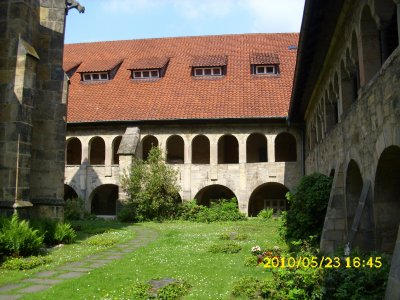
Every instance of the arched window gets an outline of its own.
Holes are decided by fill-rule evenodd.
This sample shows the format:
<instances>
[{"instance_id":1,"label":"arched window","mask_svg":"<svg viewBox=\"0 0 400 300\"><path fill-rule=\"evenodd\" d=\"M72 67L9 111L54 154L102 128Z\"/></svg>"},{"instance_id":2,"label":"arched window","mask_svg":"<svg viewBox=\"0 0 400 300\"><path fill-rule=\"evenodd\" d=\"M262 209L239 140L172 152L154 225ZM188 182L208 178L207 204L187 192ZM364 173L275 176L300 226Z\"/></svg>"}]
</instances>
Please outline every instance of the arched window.
<instances>
[{"instance_id":1,"label":"arched window","mask_svg":"<svg viewBox=\"0 0 400 300\"><path fill-rule=\"evenodd\" d=\"M112 145L113 151L113 164L119 164L119 155L117 154L122 138L122 136L117 136L113 141Z\"/></svg>"},{"instance_id":2,"label":"arched window","mask_svg":"<svg viewBox=\"0 0 400 300\"><path fill-rule=\"evenodd\" d=\"M193 139L192 144L192 163L195 164L209 164L210 162L210 142L208 138L206 136L202 135L198 135Z\"/></svg>"},{"instance_id":3,"label":"arched window","mask_svg":"<svg viewBox=\"0 0 400 300\"><path fill-rule=\"evenodd\" d=\"M265 136L265 135L258 133L253 133L247 138L246 149L246 154L247 160L246 158L247 163L267 162L268 161L267 148L267 140Z\"/></svg>"},{"instance_id":4,"label":"arched window","mask_svg":"<svg viewBox=\"0 0 400 300\"><path fill-rule=\"evenodd\" d=\"M239 146L238 141L235 136L229 135L223 135L218 141L218 164L231 164L238 163L239 161Z\"/></svg>"},{"instance_id":5,"label":"arched window","mask_svg":"<svg viewBox=\"0 0 400 300\"><path fill-rule=\"evenodd\" d=\"M395 3L391 0L380 0L375 2L375 12L379 15L381 24L379 33L380 33L381 51L382 65L386 60L391 54L399 45L398 26L398 18L397 13L398 11Z\"/></svg>"},{"instance_id":6,"label":"arched window","mask_svg":"<svg viewBox=\"0 0 400 300\"><path fill-rule=\"evenodd\" d=\"M197 203L201 205L207 206L209 207L211 202L215 202L219 200L224 199L228 200L229 199L236 198L236 197L233 191L227 187L222 185L214 184L216 185L210 185L203 188L196 194L195 198Z\"/></svg>"},{"instance_id":7,"label":"arched window","mask_svg":"<svg viewBox=\"0 0 400 300\"><path fill-rule=\"evenodd\" d=\"M67 147L66 160L67 165L79 165L81 164L82 152L82 146L80 140L76 137L69 139L67 142Z\"/></svg>"},{"instance_id":8,"label":"arched window","mask_svg":"<svg viewBox=\"0 0 400 300\"><path fill-rule=\"evenodd\" d=\"M74 189L70 186L66 184L64 184L64 199L65 201L71 199L77 199L78 197L78 195Z\"/></svg>"},{"instance_id":9,"label":"arched window","mask_svg":"<svg viewBox=\"0 0 400 300\"><path fill-rule=\"evenodd\" d=\"M182 137L177 135L176 135L169 137L167 141L167 163L174 164L183 164L184 162L184 141Z\"/></svg>"},{"instance_id":10,"label":"arched window","mask_svg":"<svg viewBox=\"0 0 400 300\"><path fill-rule=\"evenodd\" d=\"M249 202L248 212L249 216L257 216L260 211L264 209L271 208L275 211L283 211L287 209L287 201L285 195L289 191L287 187L279 183L270 182L262 185L256 188L253 192L250 197Z\"/></svg>"},{"instance_id":11,"label":"arched window","mask_svg":"<svg viewBox=\"0 0 400 300\"><path fill-rule=\"evenodd\" d=\"M147 161L149 153L152 147L158 147L158 142L157 138L151 135L149 135L142 139L142 159Z\"/></svg>"},{"instance_id":12,"label":"arched window","mask_svg":"<svg viewBox=\"0 0 400 300\"><path fill-rule=\"evenodd\" d=\"M105 144L104 140L100 137L95 137L90 140L90 145L89 163L92 165L104 165L105 161Z\"/></svg>"},{"instance_id":13,"label":"arched window","mask_svg":"<svg viewBox=\"0 0 400 300\"><path fill-rule=\"evenodd\" d=\"M378 28L376 23L371 13L370 7L366 6L363 10L361 20L361 32L362 52L361 71L361 78L362 86L369 82L372 78L379 70L381 65L380 44L380 40Z\"/></svg>"},{"instance_id":14,"label":"arched window","mask_svg":"<svg viewBox=\"0 0 400 300\"><path fill-rule=\"evenodd\" d=\"M284 132L285 133L281 133L276 137L275 142L275 161L278 162L293 162L297 160L297 153L296 140L294 136L292 134Z\"/></svg>"},{"instance_id":15,"label":"arched window","mask_svg":"<svg viewBox=\"0 0 400 300\"><path fill-rule=\"evenodd\" d=\"M91 213L98 215L116 215L116 208L118 197L118 186L113 184L105 184L100 186L99 186L92 192L90 197L91 205Z\"/></svg>"}]
</instances>

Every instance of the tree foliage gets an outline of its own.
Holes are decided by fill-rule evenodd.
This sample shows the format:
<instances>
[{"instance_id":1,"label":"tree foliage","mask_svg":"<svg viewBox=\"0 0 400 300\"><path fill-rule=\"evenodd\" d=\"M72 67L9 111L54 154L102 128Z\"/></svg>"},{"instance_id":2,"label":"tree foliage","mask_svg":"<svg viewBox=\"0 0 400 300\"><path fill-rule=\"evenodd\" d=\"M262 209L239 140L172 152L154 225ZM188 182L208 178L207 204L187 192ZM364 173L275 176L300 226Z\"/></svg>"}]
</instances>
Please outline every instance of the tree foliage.
<instances>
[{"instance_id":1,"label":"tree foliage","mask_svg":"<svg viewBox=\"0 0 400 300\"><path fill-rule=\"evenodd\" d=\"M177 182L177 171L165 163L162 151L159 147L153 147L149 153L148 159L145 161L138 159L134 160L131 170L122 177L121 182L121 186L128 196L128 200L126 205L119 215L120 219L126 221L163 220L173 218L177 214L178 206L180 202L179 193L180 188Z\"/></svg>"},{"instance_id":2,"label":"tree foliage","mask_svg":"<svg viewBox=\"0 0 400 300\"><path fill-rule=\"evenodd\" d=\"M313 241L318 244L320 239L323 226L332 183L332 178L326 176L318 173L316 173L303 177L298 185L293 190L293 192L288 192L286 196L288 200L290 208L284 216L284 222L286 226L285 238L289 241L292 240L309 239L310 235L316 237Z\"/></svg>"}]
</instances>

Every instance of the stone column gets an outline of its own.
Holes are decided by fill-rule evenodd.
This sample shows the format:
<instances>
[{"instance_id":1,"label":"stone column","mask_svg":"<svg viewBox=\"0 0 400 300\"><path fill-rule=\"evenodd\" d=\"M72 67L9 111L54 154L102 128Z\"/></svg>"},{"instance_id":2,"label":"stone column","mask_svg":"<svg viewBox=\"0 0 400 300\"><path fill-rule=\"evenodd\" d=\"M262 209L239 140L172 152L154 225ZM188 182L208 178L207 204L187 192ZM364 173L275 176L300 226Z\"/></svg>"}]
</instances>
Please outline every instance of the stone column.
<instances>
[{"instance_id":1,"label":"stone column","mask_svg":"<svg viewBox=\"0 0 400 300\"><path fill-rule=\"evenodd\" d=\"M268 162L275 162L275 150L274 143L276 136L277 135L272 135L274 136L267 136L267 140L268 146L267 144L268 150L267 148L268 154Z\"/></svg>"}]
</instances>

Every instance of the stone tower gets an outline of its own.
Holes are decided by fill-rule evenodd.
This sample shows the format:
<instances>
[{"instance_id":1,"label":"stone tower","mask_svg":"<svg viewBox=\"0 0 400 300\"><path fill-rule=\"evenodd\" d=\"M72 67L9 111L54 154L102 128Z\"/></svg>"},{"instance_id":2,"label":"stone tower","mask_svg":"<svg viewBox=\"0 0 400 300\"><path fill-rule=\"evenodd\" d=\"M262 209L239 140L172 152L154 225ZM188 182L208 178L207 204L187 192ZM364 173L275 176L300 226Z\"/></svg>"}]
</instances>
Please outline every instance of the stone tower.
<instances>
[{"instance_id":1,"label":"stone tower","mask_svg":"<svg viewBox=\"0 0 400 300\"><path fill-rule=\"evenodd\" d=\"M64 29L66 10L70 2L62 0L9 0L0 2L0 163L0 209L2 213L9 211L18 203L22 206L29 206L28 215L32 217L37 216L55 218L63 218L63 192L66 102L66 80L62 67L64 39Z\"/></svg>"}]
</instances>

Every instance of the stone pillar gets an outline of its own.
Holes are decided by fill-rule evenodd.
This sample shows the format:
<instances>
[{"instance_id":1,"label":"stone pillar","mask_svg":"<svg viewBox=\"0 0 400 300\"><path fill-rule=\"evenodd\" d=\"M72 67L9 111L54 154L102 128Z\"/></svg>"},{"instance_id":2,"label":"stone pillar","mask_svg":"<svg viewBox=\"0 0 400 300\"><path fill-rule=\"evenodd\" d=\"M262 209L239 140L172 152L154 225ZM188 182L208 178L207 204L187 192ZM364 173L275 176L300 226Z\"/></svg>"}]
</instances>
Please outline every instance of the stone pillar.
<instances>
[{"instance_id":1,"label":"stone pillar","mask_svg":"<svg viewBox=\"0 0 400 300\"><path fill-rule=\"evenodd\" d=\"M217 165L218 163L218 139L214 137L212 138L210 138L210 165Z\"/></svg>"},{"instance_id":2,"label":"stone pillar","mask_svg":"<svg viewBox=\"0 0 400 300\"><path fill-rule=\"evenodd\" d=\"M237 137L236 138L238 139L239 147L238 152L239 150L239 163L242 164L246 163L246 140L244 136L240 135Z\"/></svg>"},{"instance_id":3,"label":"stone pillar","mask_svg":"<svg viewBox=\"0 0 400 300\"><path fill-rule=\"evenodd\" d=\"M267 140L268 146L267 144L268 150L267 148L268 154L268 162L275 162L275 148L274 143L276 136L276 135L272 136L267 136Z\"/></svg>"}]
</instances>

